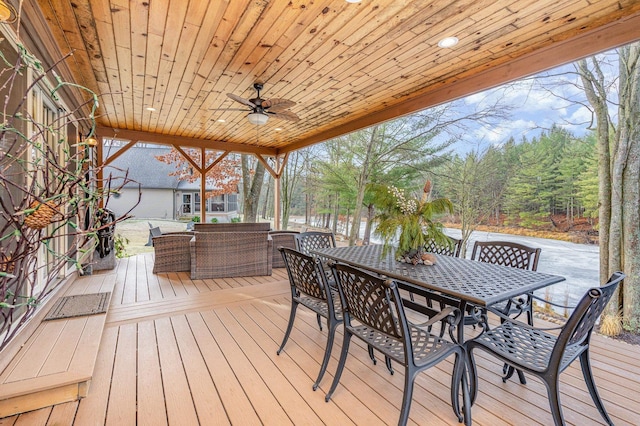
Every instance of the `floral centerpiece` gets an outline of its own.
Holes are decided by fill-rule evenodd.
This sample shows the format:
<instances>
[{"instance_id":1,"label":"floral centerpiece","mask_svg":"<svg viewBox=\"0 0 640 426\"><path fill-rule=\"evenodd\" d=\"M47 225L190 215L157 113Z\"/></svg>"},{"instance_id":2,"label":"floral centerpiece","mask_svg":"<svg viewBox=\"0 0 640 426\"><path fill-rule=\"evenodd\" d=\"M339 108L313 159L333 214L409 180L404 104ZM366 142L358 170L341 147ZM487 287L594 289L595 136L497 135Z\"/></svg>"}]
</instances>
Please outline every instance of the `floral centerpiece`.
<instances>
[{"instance_id":1,"label":"floral centerpiece","mask_svg":"<svg viewBox=\"0 0 640 426\"><path fill-rule=\"evenodd\" d=\"M431 182L427 181L423 188L421 197L417 198L406 195L404 190L393 186L387 187L385 192L378 197L378 204L382 211L375 218L377 225L375 233L383 239L384 248L383 255L387 254L390 248L397 245L396 252L396 260L418 264L435 264L435 255L425 252L425 246L432 241L439 245L446 245L451 244L451 240L443 233L443 225L434 219L435 215L454 212L452 204L447 198L430 199L431 191ZM397 237L397 244L394 242Z\"/></svg>"}]
</instances>

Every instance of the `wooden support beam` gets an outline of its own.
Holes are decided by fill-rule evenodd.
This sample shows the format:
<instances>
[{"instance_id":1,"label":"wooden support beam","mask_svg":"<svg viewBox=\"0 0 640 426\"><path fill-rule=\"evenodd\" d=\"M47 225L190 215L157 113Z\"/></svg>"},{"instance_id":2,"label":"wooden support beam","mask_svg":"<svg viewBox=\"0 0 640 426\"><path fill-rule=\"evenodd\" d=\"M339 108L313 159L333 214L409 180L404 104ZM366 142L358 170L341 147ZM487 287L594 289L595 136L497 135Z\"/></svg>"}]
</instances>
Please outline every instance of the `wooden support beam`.
<instances>
[{"instance_id":1,"label":"wooden support beam","mask_svg":"<svg viewBox=\"0 0 640 426\"><path fill-rule=\"evenodd\" d=\"M202 170L199 164L198 164L193 160L189 154L184 151L181 147L177 145L173 145L174 148L190 163L195 170L202 174Z\"/></svg>"},{"instance_id":2,"label":"wooden support beam","mask_svg":"<svg viewBox=\"0 0 640 426\"><path fill-rule=\"evenodd\" d=\"M459 78L455 77L442 81L420 94L404 101L389 106L382 110L371 113L349 122L332 127L328 130L280 147L280 153L293 151L390 120L508 83L567 63L638 40L640 36L640 12L625 18L617 20L575 37L557 42L483 71L468 70L469 77Z\"/></svg>"},{"instance_id":3,"label":"wooden support beam","mask_svg":"<svg viewBox=\"0 0 640 426\"><path fill-rule=\"evenodd\" d=\"M265 159L263 156L259 155L255 155L256 158L263 164L265 168L274 179L277 177L277 173Z\"/></svg>"},{"instance_id":4,"label":"wooden support beam","mask_svg":"<svg viewBox=\"0 0 640 426\"><path fill-rule=\"evenodd\" d=\"M273 148L242 144L185 137L131 130L102 127L98 127L97 134L109 134L116 131L117 139L134 140L167 145L176 145L217 150L218 151L225 151L251 154L273 156L277 155L277 149Z\"/></svg>"},{"instance_id":5,"label":"wooden support beam","mask_svg":"<svg viewBox=\"0 0 640 426\"><path fill-rule=\"evenodd\" d=\"M206 167L205 173L207 173L221 161L229 154L231 153L227 151L228 152L223 152L213 163Z\"/></svg>"},{"instance_id":6,"label":"wooden support beam","mask_svg":"<svg viewBox=\"0 0 640 426\"><path fill-rule=\"evenodd\" d=\"M116 159L122 155L136 144L139 140L131 140L127 144L104 160L104 165L106 166L112 163ZM99 138L98 146L99 156L99 162L102 161L103 149L103 142L102 138Z\"/></svg>"},{"instance_id":7,"label":"wooden support beam","mask_svg":"<svg viewBox=\"0 0 640 426\"><path fill-rule=\"evenodd\" d=\"M289 152L287 152L283 155L285 156L279 156L275 158L279 158L282 157L282 161L277 163L278 164L277 173L278 178L281 176L287 163L289 155Z\"/></svg>"},{"instance_id":8,"label":"wooden support beam","mask_svg":"<svg viewBox=\"0 0 640 426\"><path fill-rule=\"evenodd\" d=\"M261 161L270 174L274 179L274 228L277 230L281 229L280 219L281 215L281 193L280 178L286 165L288 159L289 153L285 153L284 155L279 155L274 157L275 163L275 171L262 156L255 155Z\"/></svg>"}]
</instances>

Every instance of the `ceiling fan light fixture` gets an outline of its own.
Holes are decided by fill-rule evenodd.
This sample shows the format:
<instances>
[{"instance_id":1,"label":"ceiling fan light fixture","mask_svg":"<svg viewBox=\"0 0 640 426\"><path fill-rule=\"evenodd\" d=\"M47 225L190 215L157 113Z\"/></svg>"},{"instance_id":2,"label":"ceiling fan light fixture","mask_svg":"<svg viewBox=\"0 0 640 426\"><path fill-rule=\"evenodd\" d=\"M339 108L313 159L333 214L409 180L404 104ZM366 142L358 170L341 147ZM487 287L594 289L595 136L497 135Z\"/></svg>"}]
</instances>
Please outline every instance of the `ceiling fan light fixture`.
<instances>
[{"instance_id":1,"label":"ceiling fan light fixture","mask_svg":"<svg viewBox=\"0 0 640 426\"><path fill-rule=\"evenodd\" d=\"M259 112L252 112L247 115L248 120L251 124L256 125L262 125L266 124L269 118L267 115Z\"/></svg>"},{"instance_id":2,"label":"ceiling fan light fixture","mask_svg":"<svg viewBox=\"0 0 640 426\"><path fill-rule=\"evenodd\" d=\"M15 9L12 5L8 3L3 0L0 0L0 22L8 23L12 23L16 22L17 18L17 13Z\"/></svg>"}]
</instances>

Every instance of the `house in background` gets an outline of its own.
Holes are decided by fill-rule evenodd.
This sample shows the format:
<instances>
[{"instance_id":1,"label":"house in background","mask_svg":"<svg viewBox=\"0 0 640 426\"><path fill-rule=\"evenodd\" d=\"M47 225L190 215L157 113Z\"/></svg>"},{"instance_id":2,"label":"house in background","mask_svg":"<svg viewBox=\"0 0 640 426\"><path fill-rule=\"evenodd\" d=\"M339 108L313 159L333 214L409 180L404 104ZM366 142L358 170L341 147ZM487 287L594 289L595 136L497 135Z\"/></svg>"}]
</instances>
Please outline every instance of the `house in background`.
<instances>
[{"instance_id":1,"label":"house in background","mask_svg":"<svg viewBox=\"0 0 640 426\"><path fill-rule=\"evenodd\" d=\"M156 144L138 143L118 157L104 169L104 176L123 176L127 173L132 182L126 184L120 192L111 195L106 206L118 216L125 214L137 201L140 195L140 203L130 212L134 217L144 219L189 219L202 214L202 203L200 197L200 179L191 183L171 174L176 171L176 166L160 161L155 157L167 154L171 151L171 147ZM239 215L238 206L238 193L207 197L205 203L206 221L216 218L220 222L228 222ZM121 147L120 141L111 141L104 150L105 158L111 155ZM207 191L214 189L207 186Z\"/></svg>"}]
</instances>

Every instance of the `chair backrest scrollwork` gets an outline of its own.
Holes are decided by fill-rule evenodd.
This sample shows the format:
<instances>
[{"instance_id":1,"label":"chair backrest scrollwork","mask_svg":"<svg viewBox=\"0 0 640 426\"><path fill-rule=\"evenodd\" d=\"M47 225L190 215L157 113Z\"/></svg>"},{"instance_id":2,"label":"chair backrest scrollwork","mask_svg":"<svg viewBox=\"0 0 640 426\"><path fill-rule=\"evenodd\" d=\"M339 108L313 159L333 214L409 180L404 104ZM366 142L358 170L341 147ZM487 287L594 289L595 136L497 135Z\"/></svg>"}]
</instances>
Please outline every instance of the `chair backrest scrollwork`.
<instances>
[{"instance_id":1,"label":"chair backrest scrollwork","mask_svg":"<svg viewBox=\"0 0 640 426\"><path fill-rule=\"evenodd\" d=\"M280 247L279 249L282 254L289 276L290 283L293 287L309 296L322 300L328 300L325 282L325 276L319 268L317 260L312 257L286 247Z\"/></svg>"},{"instance_id":2,"label":"chair backrest scrollwork","mask_svg":"<svg viewBox=\"0 0 640 426\"><path fill-rule=\"evenodd\" d=\"M475 241L471 259L483 262L534 271L538 270L537 269L541 249L529 247L518 243L499 241L489 241L485 242Z\"/></svg>"},{"instance_id":3,"label":"chair backrest scrollwork","mask_svg":"<svg viewBox=\"0 0 640 426\"><path fill-rule=\"evenodd\" d=\"M450 237L451 245L445 245L437 244L434 240L430 240L425 246L426 252L456 257L460 257L461 247L462 240Z\"/></svg>"},{"instance_id":4,"label":"chair backrest scrollwork","mask_svg":"<svg viewBox=\"0 0 640 426\"><path fill-rule=\"evenodd\" d=\"M396 339L401 340L407 331L403 332L403 324L406 331L406 320L403 310L399 308L398 303L402 303L395 282L374 276L359 269L343 264L335 264L336 280L339 284L341 299L345 313L345 324L350 325L351 318Z\"/></svg>"},{"instance_id":5,"label":"chair backrest scrollwork","mask_svg":"<svg viewBox=\"0 0 640 426\"><path fill-rule=\"evenodd\" d=\"M606 284L601 287L595 287L588 290L580 300L559 336L556 346L560 345L563 346L583 344L587 342L594 327L598 319L603 312L606 306L615 292L616 288L625 276L622 272L616 272L610 278Z\"/></svg>"},{"instance_id":6,"label":"chair backrest scrollwork","mask_svg":"<svg viewBox=\"0 0 640 426\"><path fill-rule=\"evenodd\" d=\"M296 235L296 246L299 251L307 255L311 254L311 251L316 249L337 247L334 234L330 232L324 232L310 231L308 232L304 232Z\"/></svg>"}]
</instances>

